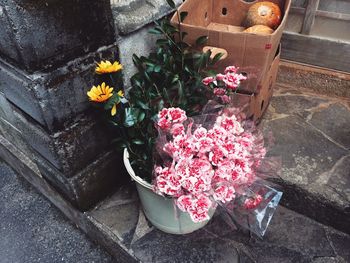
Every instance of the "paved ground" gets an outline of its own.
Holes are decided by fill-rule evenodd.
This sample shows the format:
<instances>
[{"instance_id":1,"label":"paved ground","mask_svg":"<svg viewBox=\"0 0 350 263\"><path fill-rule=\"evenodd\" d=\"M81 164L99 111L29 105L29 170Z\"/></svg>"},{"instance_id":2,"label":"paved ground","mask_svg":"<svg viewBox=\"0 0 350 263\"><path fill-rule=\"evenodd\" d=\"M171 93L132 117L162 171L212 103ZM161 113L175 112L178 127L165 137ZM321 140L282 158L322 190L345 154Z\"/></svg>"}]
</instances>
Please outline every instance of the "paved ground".
<instances>
[{"instance_id":1,"label":"paved ground","mask_svg":"<svg viewBox=\"0 0 350 263\"><path fill-rule=\"evenodd\" d=\"M55 207L46 199L32 188L24 179L17 177L15 173L6 165L0 159L0 263L25 263L48 262L52 263L59 262L70 262L74 263L81 262L95 263L114 262L111 256L100 247L88 240L86 236L66 219L59 210Z\"/></svg>"}]
</instances>

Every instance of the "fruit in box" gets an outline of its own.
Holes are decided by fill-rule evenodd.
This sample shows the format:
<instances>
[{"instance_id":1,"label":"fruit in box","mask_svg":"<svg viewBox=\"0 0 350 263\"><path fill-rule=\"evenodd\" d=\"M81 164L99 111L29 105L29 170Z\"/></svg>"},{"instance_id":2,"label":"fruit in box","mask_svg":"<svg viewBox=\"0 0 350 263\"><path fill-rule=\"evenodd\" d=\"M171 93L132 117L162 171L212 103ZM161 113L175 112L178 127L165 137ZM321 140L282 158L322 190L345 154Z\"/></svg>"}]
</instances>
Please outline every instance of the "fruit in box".
<instances>
[{"instance_id":1,"label":"fruit in box","mask_svg":"<svg viewBox=\"0 0 350 263\"><path fill-rule=\"evenodd\" d=\"M243 32L252 33L263 35L268 35L273 33L274 31L274 30L267 26L263 25L257 25L250 27L244 30Z\"/></svg>"},{"instance_id":2,"label":"fruit in box","mask_svg":"<svg viewBox=\"0 0 350 263\"><path fill-rule=\"evenodd\" d=\"M269 27L273 29L277 28L281 22L281 11L278 5L274 3L265 1L263 2L259 2L254 4L249 8L245 22L246 27L250 27L256 25L264 25Z\"/></svg>"}]
</instances>

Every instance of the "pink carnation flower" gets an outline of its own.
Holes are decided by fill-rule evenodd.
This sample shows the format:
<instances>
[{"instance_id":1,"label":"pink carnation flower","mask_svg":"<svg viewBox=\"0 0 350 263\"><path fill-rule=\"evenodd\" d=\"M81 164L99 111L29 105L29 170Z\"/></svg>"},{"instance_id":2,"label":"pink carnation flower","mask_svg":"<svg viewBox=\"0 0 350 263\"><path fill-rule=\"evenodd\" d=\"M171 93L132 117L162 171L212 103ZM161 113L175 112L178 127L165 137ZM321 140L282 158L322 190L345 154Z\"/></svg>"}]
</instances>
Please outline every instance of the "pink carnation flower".
<instances>
[{"instance_id":1,"label":"pink carnation flower","mask_svg":"<svg viewBox=\"0 0 350 263\"><path fill-rule=\"evenodd\" d=\"M226 90L223 88L214 88L213 91L214 95L221 96L221 95L225 95L226 94Z\"/></svg>"},{"instance_id":2,"label":"pink carnation flower","mask_svg":"<svg viewBox=\"0 0 350 263\"><path fill-rule=\"evenodd\" d=\"M247 209L254 209L260 204L263 199L264 198L260 195L256 195L255 197L247 198L244 202L244 207Z\"/></svg>"},{"instance_id":3,"label":"pink carnation flower","mask_svg":"<svg viewBox=\"0 0 350 263\"><path fill-rule=\"evenodd\" d=\"M215 80L215 78L213 77L207 77L203 79L202 82L203 84L207 86Z\"/></svg>"},{"instance_id":4,"label":"pink carnation flower","mask_svg":"<svg viewBox=\"0 0 350 263\"><path fill-rule=\"evenodd\" d=\"M184 135L185 133L185 128L183 124L181 123L177 123L173 125L171 129L171 134L175 137L180 135Z\"/></svg>"},{"instance_id":5,"label":"pink carnation flower","mask_svg":"<svg viewBox=\"0 0 350 263\"><path fill-rule=\"evenodd\" d=\"M239 68L237 66L237 68L234 66L229 66L225 68L224 72L225 74L230 73L236 73Z\"/></svg>"},{"instance_id":6,"label":"pink carnation flower","mask_svg":"<svg viewBox=\"0 0 350 263\"><path fill-rule=\"evenodd\" d=\"M179 108L163 108L158 114L158 120L157 125L163 130L167 130L171 128L174 123L180 123L184 122L187 118L186 113L185 111Z\"/></svg>"},{"instance_id":7,"label":"pink carnation flower","mask_svg":"<svg viewBox=\"0 0 350 263\"><path fill-rule=\"evenodd\" d=\"M224 95L220 96L220 98L223 104L229 104L231 102L231 98L227 95Z\"/></svg>"},{"instance_id":8,"label":"pink carnation flower","mask_svg":"<svg viewBox=\"0 0 350 263\"><path fill-rule=\"evenodd\" d=\"M193 202L192 197L191 195L183 195L178 198L176 203L178 208L184 212L187 212L190 207L191 207Z\"/></svg>"},{"instance_id":9,"label":"pink carnation flower","mask_svg":"<svg viewBox=\"0 0 350 263\"><path fill-rule=\"evenodd\" d=\"M226 75L220 73L216 75L216 80L220 80L219 81L223 80L226 76Z\"/></svg>"},{"instance_id":10,"label":"pink carnation flower","mask_svg":"<svg viewBox=\"0 0 350 263\"><path fill-rule=\"evenodd\" d=\"M168 111L168 115L170 119L173 123L180 123L184 122L187 118L186 113L185 111L179 108L169 108Z\"/></svg>"},{"instance_id":11,"label":"pink carnation flower","mask_svg":"<svg viewBox=\"0 0 350 263\"><path fill-rule=\"evenodd\" d=\"M235 197L235 190L233 186L231 186L221 185L214 190L213 198L217 201L224 203L232 201Z\"/></svg>"}]
</instances>

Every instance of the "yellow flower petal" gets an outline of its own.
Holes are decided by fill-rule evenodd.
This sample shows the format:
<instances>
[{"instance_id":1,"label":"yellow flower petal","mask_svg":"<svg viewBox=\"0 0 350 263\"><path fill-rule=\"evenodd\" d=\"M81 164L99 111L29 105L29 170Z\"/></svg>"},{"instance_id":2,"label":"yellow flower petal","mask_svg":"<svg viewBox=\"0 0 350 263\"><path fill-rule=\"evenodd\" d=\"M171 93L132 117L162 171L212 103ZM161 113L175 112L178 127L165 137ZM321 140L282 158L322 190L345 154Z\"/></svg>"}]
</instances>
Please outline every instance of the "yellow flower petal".
<instances>
[{"instance_id":1,"label":"yellow flower petal","mask_svg":"<svg viewBox=\"0 0 350 263\"><path fill-rule=\"evenodd\" d=\"M102 84L97 86L98 87L94 86L87 92L87 94L91 101L98 102L104 102L110 98L113 94L113 88L111 88L103 82Z\"/></svg>"},{"instance_id":2,"label":"yellow flower petal","mask_svg":"<svg viewBox=\"0 0 350 263\"><path fill-rule=\"evenodd\" d=\"M111 114L112 116L116 115L117 109L117 104L116 104L112 107L111 112Z\"/></svg>"},{"instance_id":3,"label":"yellow flower petal","mask_svg":"<svg viewBox=\"0 0 350 263\"><path fill-rule=\"evenodd\" d=\"M117 92L119 93L117 93L119 97L124 97L123 91L121 90L119 91Z\"/></svg>"},{"instance_id":4,"label":"yellow flower petal","mask_svg":"<svg viewBox=\"0 0 350 263\"><path fill-rule=\"evenodd\" d=\"M98 74L111 73L116 72L123 69L123 66L117 61L116 61L112 64L110 61L106 60L107 61L102 61L99 63L97 63L97 68L96 66L95 72Z\"/></svg>"}]
</instances>

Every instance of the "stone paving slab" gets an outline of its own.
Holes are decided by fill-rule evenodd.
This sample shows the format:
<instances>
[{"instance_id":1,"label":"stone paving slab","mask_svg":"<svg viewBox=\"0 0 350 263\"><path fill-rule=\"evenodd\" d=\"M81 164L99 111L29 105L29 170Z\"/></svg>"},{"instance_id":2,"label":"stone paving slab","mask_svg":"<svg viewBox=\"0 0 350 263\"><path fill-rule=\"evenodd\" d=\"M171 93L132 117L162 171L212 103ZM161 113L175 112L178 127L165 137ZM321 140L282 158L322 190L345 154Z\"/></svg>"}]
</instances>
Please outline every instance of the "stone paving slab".
<instances>
[{"instance_id":1,"label":"stone paving slab","mask_svg":"<svg viewBox=\"0 0 350 263\"><path fill-rule=\"evenodd\" d=\"M350 262L350 254L348 248L350 244L350 236L334 229L323 225L315 221L281 206L277 210L263 239L256 237L245 230L232 228L225 220L224 216L217 213L214 217L204 228L187 235L175 235L167 234L154 228L145 219L142 211L138 206L138 200L134 198L135 189L132 185L120 188L116 194L87 214L92 220L107 228L109 233L118 237L129 253L142 262L260 262L323 262L320 260L328 260L328 262Z\"/></svg>"},{"instance_id":2,"label":"stone paving slab","mask_svg":"<svg viewBox=\"0 0 350 263\"><path fill-rule=\"evenodd\" d=\"M268 154L282 156L282 169L281 178L277 181L284 186L284 195L282 203L294 210L311 217L319 221L333 226L350 234L350 225L348 220L350 215L350 125L350 100L335 98L309 93L300 89L291 89L277 88L262 125L266 129L272 130L275 142Z\"/></svg>"}]
</instances>

